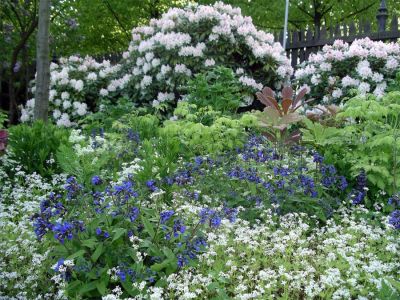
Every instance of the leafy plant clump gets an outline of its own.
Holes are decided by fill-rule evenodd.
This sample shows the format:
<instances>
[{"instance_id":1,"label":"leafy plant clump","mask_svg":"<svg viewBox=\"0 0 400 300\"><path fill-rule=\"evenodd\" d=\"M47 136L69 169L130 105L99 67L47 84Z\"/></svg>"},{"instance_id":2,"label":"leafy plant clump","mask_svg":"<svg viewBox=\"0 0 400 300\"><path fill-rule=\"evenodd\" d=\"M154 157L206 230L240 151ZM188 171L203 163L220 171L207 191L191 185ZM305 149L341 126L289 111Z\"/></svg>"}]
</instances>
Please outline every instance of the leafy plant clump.
<instances>
[{"instance_id":1,"label":"leafy plant clump","mask_svg":"<svg viewBox=\"0 0 400 300\"><path fill-rule=\"evenodd\" d=\"M179 213L172 209L164 210L162 202L163 197L155 181L147 181L144 185L131 179L123 180L118 183L108 183L98 176L91 178L91 186L80 185L73 176L68 178L62 193L51 193L40 205L40 211L33 217L36 236L51 249L50 257L54 258L53 279L60 287L65 287L65 292L68 297L81 297L88 298L99 297L113 291L116 286L121 286L119 297L138 296L146 286L166 286L165 277L192 263L205 250L207 243L204 237L205 232L210 230L215 231L220 225L222 217L231 218L232 210L216 210L202 209L195 219L185 220Z\"/></svg>"},{"instance_id":2,"label":"leafy plant clump","mask_svg":"<svg viewBox=\"0 0 400 300\"><path fill-rule=\"evenodd\" d=\"M396 193L400 186L399 179L400 173L399 164L400 142L400 92L390 92L379 101L372 94L366 97L358 96L349 100L345 105L342 111L336 115L336 120L343 122L341 127L331 127L305 120L306 129L302 130L304 135L304 141L314 144L330 163L334 163L340 170L348 172L354 179L364 170L373 196L380 190L388 194Z\"/></svg>"},{"instance_id":3,"label":"leafy plant clump","mask_svg":"<svg viewBox=\"0 0 400 300\"><path fill-rule=\"evenodd\" d=\"M9 157L19 164L23 169L29 173L36 172L43 176L50 176L59 169L56 163L55 159L57 151L60 145L68 143L69 131L66 129L58 128L54 125L45 123L41 121L35 121L32 125L22 124L9 128L9 148L7 149Z\"/></svg>"},{"instance_id":4,"label":"leafy plant clump","mask_svg":"<svg viewBox=\"0 0 400 300\"><path fill-rule=\"evenodd\" d=\"M249 114L244 114L238 119L225 116L209 107L204 107L197 110L197 105L184 102L180 102L174 112L174 120L168 120L164 122L164 126L160 130L160 136L170 139L177 139L183 145L185 150L192 156L218 153L239 147L243 144L246 137L246 133L245 128L256 128L256 118Z\"/></svg>"},{"instance_id":5,"label":"leafy plant clump","mask_svg":"<svg viewBox=\"0 0 400 300\"><path fill-rule=\"evenodd\" d=\"M235 113L242 103L242 98L240 86L241 86L239 81L231 69L224 67L217 67L210 70L197 74L194 79L190 80L188 84L188 93L186 97L187 101L195 104L199 107L210 106L215 110L224 113Z\"/></svg>"}]
</instances>

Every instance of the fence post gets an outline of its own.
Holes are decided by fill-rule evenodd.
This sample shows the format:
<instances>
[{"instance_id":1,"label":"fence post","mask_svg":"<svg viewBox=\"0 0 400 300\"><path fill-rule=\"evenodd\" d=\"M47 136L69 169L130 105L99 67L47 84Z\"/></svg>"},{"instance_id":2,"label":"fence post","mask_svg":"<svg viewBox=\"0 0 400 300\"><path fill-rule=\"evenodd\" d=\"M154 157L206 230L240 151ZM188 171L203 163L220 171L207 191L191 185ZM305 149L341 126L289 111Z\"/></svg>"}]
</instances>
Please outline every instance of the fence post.
<instances>
[{"instance_id":1,"label":"fence post","mask_svg":"<svg viewBox=\"0 0 400 300\"><path fill-rule=\"evenodd\" d=\"M386 27L386 23L388 16L388 10L386 5L385 0L381 0L381 3L376 16L378 24L378 32L385 32Z\"/></svg>"}]
</instances>

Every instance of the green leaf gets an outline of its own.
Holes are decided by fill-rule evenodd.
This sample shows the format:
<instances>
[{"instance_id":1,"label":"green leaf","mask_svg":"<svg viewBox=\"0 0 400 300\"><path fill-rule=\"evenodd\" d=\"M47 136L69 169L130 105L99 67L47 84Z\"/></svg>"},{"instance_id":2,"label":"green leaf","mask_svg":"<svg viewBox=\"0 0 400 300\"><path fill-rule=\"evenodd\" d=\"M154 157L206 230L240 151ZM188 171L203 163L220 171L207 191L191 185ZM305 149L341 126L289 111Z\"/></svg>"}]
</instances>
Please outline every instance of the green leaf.
<instances>
[{"instance_id":1,"label":"green leaf","mask_svg":"<svg viewBox=\"0 0 400 300\"><path fill-rule=\"evenodd\" d=\"M79 294L84 295L88 292L89 292L96 289L96 281L92 281L94 282L87 283L82 286L79 291Z\"/></svg>"},{"instance_id":2,"label":"green leaf","mask_svg":"<svg viewBox=\"0 0 400 300\"><path fill-rule=\"evenodd\" d=\"M142 218L141 218L145 229L150 236L153 237L154 237L155 233L153 226L150 221L146 218L142 216Z\"/></svg>"},{"instance_id":3,"label":"green leaf","mask_svg":"<svg viewBox=\"0 0 400 300\"><path fill-rule=\"evenodd\" d=\"M88 247L88 248L92 249L96 246L97 242L98 244L97 239L93 238L85 240L82 241L82 246Z\"/></svg>"},{"instance_id":4,"label":"green leaf","mask_svg":"<svg viewBox=\"0 0 400 300\"><path fill-rule=\"evenodd\" d=\"M117 228L112 231L115 233L115 234L112 241L113 242L117 240L123 235L125 234L127 230L123 228Z\"/></svg>"},{"instance_id":5,"label":"green leaf","mask_svg":"<svg viewBox=\"0 0 400 300\"><path fill-rule=\"evenodd\" d=\"M84 250L80 250L71 255L66 258L67 260L71 260L77 258L77 257L81 257L87 252Z\"/></svg>"},{"instance_id":6,"label":"green leaf","mask_svg":"<svg viewBox=\"0 0 400 300\"><path fill-rule=\"evenodd\" d=\"M93 254L92 254L91 258L93 262L96 262L103 252L104 246L104 244L102 243L100 243Z\"/></svg>"},{"instance_id":7,"label":"green leaf","mask_svg":"<svg viewBox=\"0 0 400 300\"><path fill-rule=\"evenodd\" d=\"M102 280L101 281L97 281L96 283L96 287L99 292L101 295L105 295L106 293L106 282Z\"/></svg>"}]
</instances>

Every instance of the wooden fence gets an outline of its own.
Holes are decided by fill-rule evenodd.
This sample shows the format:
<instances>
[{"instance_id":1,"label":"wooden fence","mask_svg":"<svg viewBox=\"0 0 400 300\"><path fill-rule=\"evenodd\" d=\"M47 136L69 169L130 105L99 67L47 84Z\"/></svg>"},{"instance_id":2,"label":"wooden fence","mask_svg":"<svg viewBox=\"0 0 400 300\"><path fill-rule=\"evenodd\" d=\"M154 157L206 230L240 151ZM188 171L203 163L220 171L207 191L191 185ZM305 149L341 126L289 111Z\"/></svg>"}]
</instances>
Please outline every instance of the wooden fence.
<instances>
[{"instance_id":1,"label":"wooden fence","mask_svg":"<svg viewBox=\"0 0 400 300\"><path fill-rule=\"evenodd\" d=\"M325 27L296 31L289 31L287 35L286 46L286 53L291 62L293 69L302 62L307 60L310 54L321 50L324 45L332 45L336 39L340 39L346 42L350 43L357 39L361 39L367 37L373 40L388 41L396 41L400 38L399 21L397 16L393 16L389 25L388 23L388 10L385 1L382 0L376 16L377 22L375 23L368 21L356 23L352 22L349 24L338 24L329 28ZM275 34L275 39L283 43L283 31Z\"/></svg>"}]
</instances>

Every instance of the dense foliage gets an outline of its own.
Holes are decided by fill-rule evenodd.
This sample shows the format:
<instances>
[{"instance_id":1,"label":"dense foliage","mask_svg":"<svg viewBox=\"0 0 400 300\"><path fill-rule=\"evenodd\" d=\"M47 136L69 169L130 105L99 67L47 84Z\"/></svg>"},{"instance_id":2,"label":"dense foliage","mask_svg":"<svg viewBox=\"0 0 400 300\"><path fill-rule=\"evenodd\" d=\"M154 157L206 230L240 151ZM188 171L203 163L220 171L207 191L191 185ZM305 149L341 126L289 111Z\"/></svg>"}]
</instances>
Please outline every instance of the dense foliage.
<instances>
[{"instance_id":1,"label":"dense foliage","mask_svg":"<svg viewBox=\"0 0 400 300\"><path fill-rule=\"evenodd\" d=\"M314 143L324 154L329 161L335 163L342 171L347 170L354 179L363 169L366 173L369 185L373 194L381 190L391 194L396 192L400 187L398 179L400 175L399 163L400 143L400 92L390 92L379 101L372 94L367 97L358 96L348 101L341 112L335 116L342 124L339 128L326 126L308 121L306 123L307 128L304 132L304 140Z\"/></svg>"}]
</instances>

